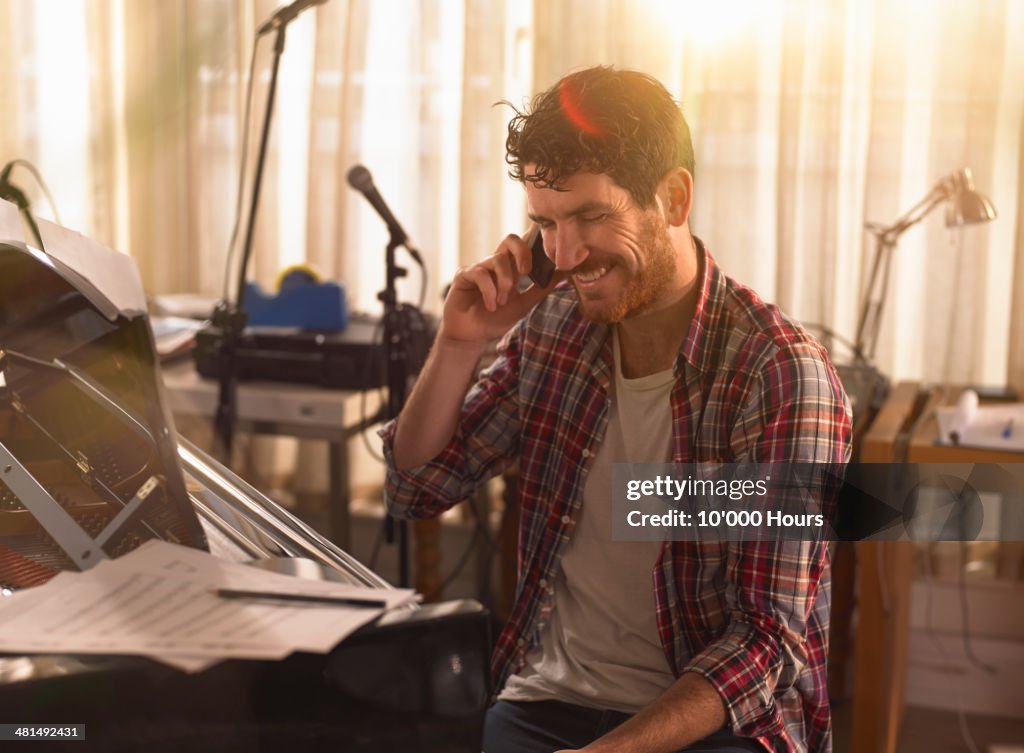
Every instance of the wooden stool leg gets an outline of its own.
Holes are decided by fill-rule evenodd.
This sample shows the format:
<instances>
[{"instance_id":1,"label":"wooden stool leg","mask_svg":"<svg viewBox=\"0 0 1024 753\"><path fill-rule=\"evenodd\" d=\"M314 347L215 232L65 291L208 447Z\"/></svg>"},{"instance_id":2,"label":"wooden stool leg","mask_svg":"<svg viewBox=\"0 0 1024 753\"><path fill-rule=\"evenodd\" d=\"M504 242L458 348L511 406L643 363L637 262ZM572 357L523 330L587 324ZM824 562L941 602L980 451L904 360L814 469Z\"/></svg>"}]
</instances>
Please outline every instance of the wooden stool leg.
<instances>
[{"instance_id":1,"label":"wooden stool leg","mask_svg":"<svg viewBox=\"0 0 1024 753\"><path fill-rule=\"evenodd\" d=\"M498 606L498 617L503 621L507 619L511 613L517 584L517 574L518 542L520 519L520 510L518 484L518 473L510 472L501 476L504 483L504 508L499 533L499 545L502 553L501 574L501 594Z\"/></svg>"},{"instance_id":2,"label":"wooden stool leg","mask_svg":"<svg viewBox=\"0 0 1024 753\"><path fill-rule=\"evenodd\" d=\"M422 594L425 603L440 601L442 583L440 571L441 559L440 536L441 526L440 519L436 519L414 521L413 527L415 581L414 585L417 591Z\"/></svg>"}]
</instances>

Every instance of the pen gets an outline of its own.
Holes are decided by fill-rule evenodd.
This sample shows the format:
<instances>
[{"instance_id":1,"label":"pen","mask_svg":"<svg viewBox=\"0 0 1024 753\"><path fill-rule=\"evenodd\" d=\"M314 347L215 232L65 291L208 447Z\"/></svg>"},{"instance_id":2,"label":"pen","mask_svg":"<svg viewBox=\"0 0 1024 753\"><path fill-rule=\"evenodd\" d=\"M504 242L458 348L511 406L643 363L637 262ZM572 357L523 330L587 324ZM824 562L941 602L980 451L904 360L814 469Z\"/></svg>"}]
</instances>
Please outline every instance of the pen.
<instances>
[{"instance_id":1,"label":"pen","mask_svg":"<svg viewBox=\"0 0 1024 753\"><path fill-rule=\"evenodd\" d=\"M212 592L219 598L284 601L302 603L374 608L386 608L387 604L386 600L355 597L341 597L252 591L228 589L216 589Z\"/></svg>"},{"instance_id":2,"label":"pen","mask_svg":"<svg viewBox=\"0 0 1024 753\"><path fill-rule=\"evenodd\" d=\"M1010 418L1007 422L1002 432L1002 436L1004 439L1008 439L1012 437L1014 425L1014 419Z\"/></svg>"}]
</instances>

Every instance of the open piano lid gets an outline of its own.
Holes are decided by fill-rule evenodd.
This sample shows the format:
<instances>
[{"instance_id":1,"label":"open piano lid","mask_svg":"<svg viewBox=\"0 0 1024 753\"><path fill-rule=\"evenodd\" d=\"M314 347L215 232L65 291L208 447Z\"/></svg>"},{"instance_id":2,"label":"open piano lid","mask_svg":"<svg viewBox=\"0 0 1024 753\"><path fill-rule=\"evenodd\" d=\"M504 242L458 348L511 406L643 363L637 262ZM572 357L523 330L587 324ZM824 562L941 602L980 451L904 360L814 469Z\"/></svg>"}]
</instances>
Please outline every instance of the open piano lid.
<instances>
[{"instance_id":1,"label":"open piano lid","mask_svg":"<svg viewBox=\"0 0 1024 753\"><path fill-rule=\"evenodd\" d=\"M384 581L186 441L178 445L162 391L152 334L141 305L133 308L57 259L19 243L0 243L0 350L4 351L0 400L0 584L21 587L42 583L61 569L84 569L157 537L200 548L217 550L227 543L254 556L304 557L349 582L388 587ZM86 723L90 750L205 751L232 753L282 749L363 753L477 753L490 692L488 677L489 634L486 610L469 600L391 611L324 655L298 653L278 662L231 660L192 676L137 656L0 656L0 702L8 720L23 723Z\"/></svg>"},{"instance_id":2,"label":"open piano lid","mask_svg":"<svg viewBox=\"0 0 1024 753\"><path fill-rule=\"evenodd\" d=\"M126 310L124 295L118 306L81 272L50 255L17 243L0 243L0 585L19 587L39 584L63 569L87 569L108 557L117 557L153 537L205 550L205 536L188 498L156 360L152 332L144 310Z\"/></svg>"}]
</instances>

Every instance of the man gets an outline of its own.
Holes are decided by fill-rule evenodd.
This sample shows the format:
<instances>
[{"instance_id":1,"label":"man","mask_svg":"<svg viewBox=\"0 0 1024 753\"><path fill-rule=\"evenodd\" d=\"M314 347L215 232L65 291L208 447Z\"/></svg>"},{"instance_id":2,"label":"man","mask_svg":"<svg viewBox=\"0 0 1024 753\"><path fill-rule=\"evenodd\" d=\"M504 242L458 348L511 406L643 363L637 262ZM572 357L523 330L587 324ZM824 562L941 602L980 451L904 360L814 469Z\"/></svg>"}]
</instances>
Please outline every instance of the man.
<instances>
[{"instance_id":1,"label":"man","mask_svg":"<svg viewBox=\"0 0 1024 753\"><path fill-rule=\"evenodd\" d=\"M530 214L558 271L550 287L520 290L519 278L531 270L531 251L519 236L509 235L489 259L458 272L448 295L434 349L400 418L382 431L389 467L386 490L390 512L414 518L433 517L470 495L480 482L517 463L522 508L517 599L495 649L492 666L500 693L487 718L484 753L528 753L578 749L594 753L668 753L679 750L828 751L832 739L825 676L829 594L828 552L821 543L619 542L610 540L612 463L847 461L851 424L841 386L820 345L772 306L724 275L688 228L694 188L690 135L680 110L660 83L640 73L595 67L566 77L511 120L507 145L511 175L524 184ZM471 388L474 369L490 341L504 335L498 359Z\"/></svg>"}]
</instances>

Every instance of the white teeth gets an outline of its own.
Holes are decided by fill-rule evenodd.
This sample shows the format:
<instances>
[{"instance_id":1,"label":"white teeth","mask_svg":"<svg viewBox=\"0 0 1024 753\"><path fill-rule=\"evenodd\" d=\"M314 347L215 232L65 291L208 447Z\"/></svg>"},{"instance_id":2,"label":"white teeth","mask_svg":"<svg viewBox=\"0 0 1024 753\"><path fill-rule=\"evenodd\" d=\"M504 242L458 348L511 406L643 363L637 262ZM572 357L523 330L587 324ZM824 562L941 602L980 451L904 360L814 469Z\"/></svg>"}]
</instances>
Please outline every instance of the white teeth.
<instances>
[{"instance_id":1,"label":"white teeth","mask_svg":"<svg viewBox=\"0 0 1024 753\"><path fill-rule=\"evenodd\" d=\"M587 283L595 281L604 275L607 271L607 267L601 267L593 271L586 273L579 273L574 276L576 280L583 283Z\"/></svg>"}]
</instances>

